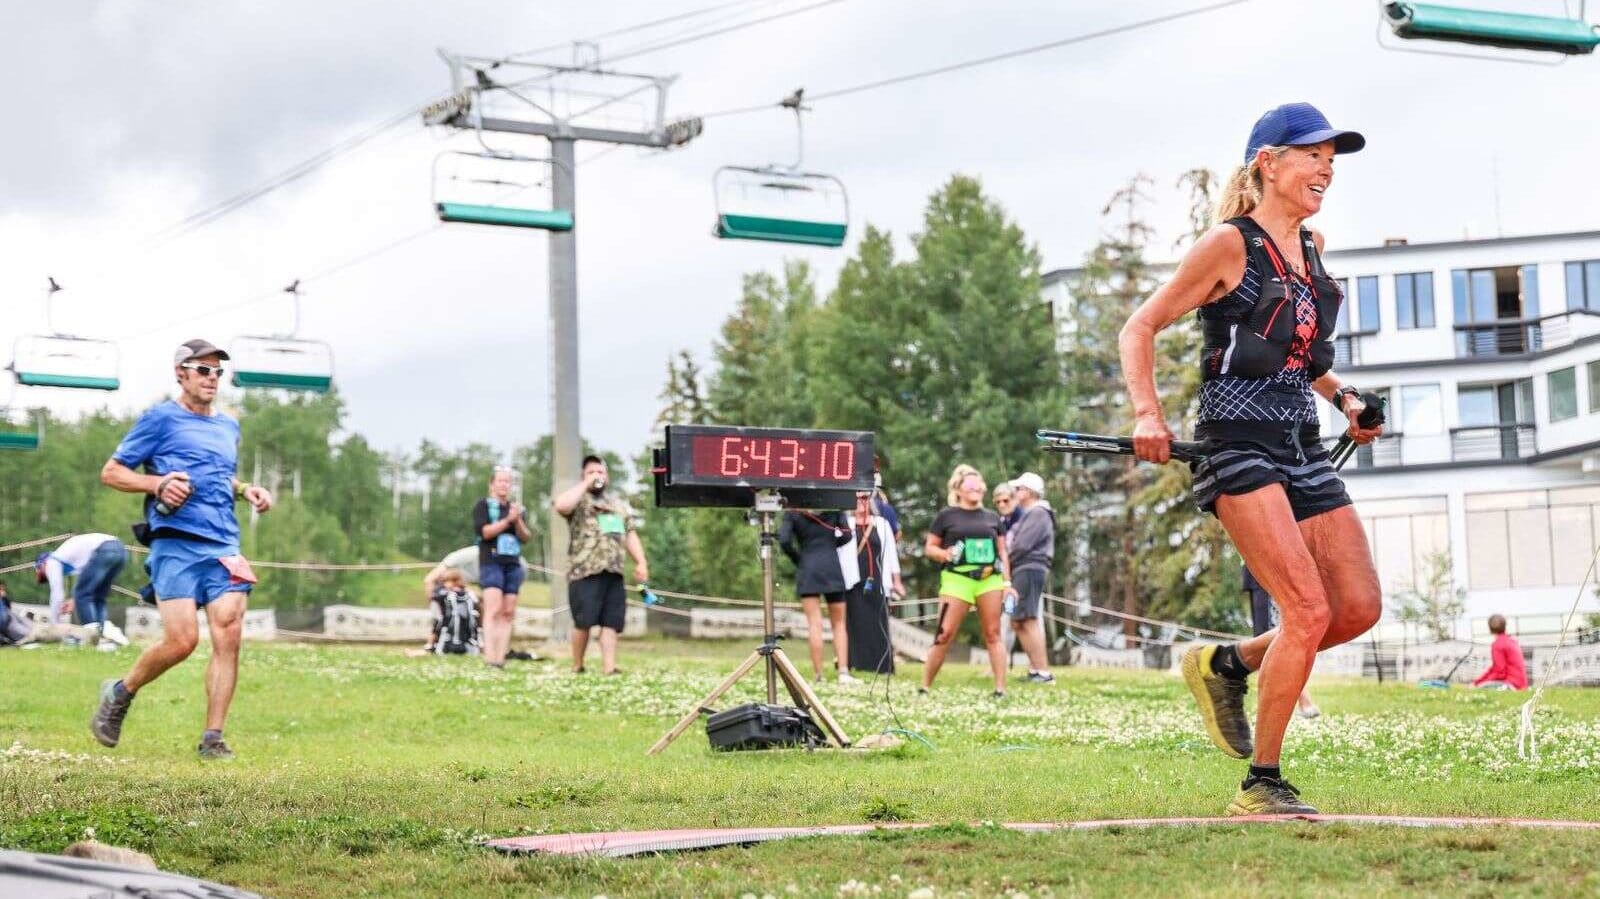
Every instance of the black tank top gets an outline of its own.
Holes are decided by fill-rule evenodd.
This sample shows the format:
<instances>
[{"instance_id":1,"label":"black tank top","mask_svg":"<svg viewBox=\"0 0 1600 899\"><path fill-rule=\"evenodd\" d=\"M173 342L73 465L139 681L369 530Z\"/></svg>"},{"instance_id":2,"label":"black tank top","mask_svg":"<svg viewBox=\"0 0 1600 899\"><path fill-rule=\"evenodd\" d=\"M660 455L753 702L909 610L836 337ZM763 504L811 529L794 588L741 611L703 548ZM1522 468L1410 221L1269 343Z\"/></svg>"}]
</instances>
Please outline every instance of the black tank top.
<instances>
[{"instance_id":1,"label":"black tank top","mask_svg":"<svg viewBox=\"0 0 1600 899\"><path fill-rule=\"evenodd\" d=\"M1295 426L1314 425L1319 418L1310 382L1327 370L1332 346L1317 346L1328 341L1341 297L1337 284L1326 275L1308 229L1301 229L1304 258L1311 278L1301 277L1290 271L1269 235L1247 216L1228 221L1242 232L1246 244L1245 267L1241 281L1234 290L1197 311L1207 339L1202 362L1205 378L1199 396L1198 421L1202 424L1231 421L1269 422ZM1269 294L1287 299L1277 315L1292 315L1293 329L1277 328L1287 341L1287 353L1277 370L1264 376L1242 376L1229 371L1233 347L1228 333L1248 323L1262 300L1264 287L1274 288Z\"/></svg>"}]
</instances>

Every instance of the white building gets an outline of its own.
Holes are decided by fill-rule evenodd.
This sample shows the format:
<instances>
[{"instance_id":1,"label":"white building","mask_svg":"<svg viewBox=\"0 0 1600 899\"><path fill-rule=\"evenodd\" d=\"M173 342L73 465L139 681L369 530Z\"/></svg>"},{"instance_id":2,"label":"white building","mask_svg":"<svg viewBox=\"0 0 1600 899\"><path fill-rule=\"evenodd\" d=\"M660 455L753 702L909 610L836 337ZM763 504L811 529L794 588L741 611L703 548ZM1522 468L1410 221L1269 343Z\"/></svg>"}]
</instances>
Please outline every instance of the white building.
<instances>
[{"instance_id":1,"label":"white building","mask_svg":"<svg viewBox=\"0 0 1600 899\"><path fill-rule=\"evenodd\" d=\"M1390 242L1380 247L1329 250L1326 267L1345 284L1347 298L1340 324L1336 369L1349 384L1386 395L1389 405L1387 436L1359 454L1345 470L1345 480L1366 528L1387 597L1423 578L1431 554L1448 552L1457 585L1466 588L1466 616L1480 634L1484 617L1496 612L1523 619L1518 630L1548 631L1571 606L1600 540L1600 231L1429 243ZM1045 296L1059 308L1069 303L1074 269L1045 275ZM1336 434L1333 409L1324 404L1324 435ZM1591 594L1580 608L1597 607Z\"/></svg>"}]
</instances>

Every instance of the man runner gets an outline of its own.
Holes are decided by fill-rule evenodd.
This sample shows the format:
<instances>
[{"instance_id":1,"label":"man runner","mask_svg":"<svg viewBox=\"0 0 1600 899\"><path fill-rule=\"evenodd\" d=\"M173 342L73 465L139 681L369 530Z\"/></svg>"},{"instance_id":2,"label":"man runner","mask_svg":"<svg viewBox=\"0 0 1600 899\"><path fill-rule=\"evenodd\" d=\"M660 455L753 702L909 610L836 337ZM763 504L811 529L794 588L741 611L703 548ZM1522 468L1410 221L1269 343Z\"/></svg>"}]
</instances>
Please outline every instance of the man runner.
<instances>
[{"instance_id":1,"label":"man runner","mask_svg":"<svg viewBox=\"0 0 1600 899\"><path fill-rule=\"evenodd\" d=\"M236 420L212 409L228 355L207 341L196 339L180 345L173 358L180 395L144 412L100 473L104 484L122 492L147 494L143 540L151 546L148 565L163 625L162 640L144 650L124 679L104 681L90 728L95 739L109 748L118 744L124 718L137 691L192 654L198 642L198 610L205 607L213 650L206 674L207 716L197 753L203 759L231 759L235 755L223 740L223 727L236 684L243 615L255 576L240 551L240 532L233 502L242 497L260 514L270 510L273 500L268 490L235 479L240 431Z\"/></svg>"}]
</instances>

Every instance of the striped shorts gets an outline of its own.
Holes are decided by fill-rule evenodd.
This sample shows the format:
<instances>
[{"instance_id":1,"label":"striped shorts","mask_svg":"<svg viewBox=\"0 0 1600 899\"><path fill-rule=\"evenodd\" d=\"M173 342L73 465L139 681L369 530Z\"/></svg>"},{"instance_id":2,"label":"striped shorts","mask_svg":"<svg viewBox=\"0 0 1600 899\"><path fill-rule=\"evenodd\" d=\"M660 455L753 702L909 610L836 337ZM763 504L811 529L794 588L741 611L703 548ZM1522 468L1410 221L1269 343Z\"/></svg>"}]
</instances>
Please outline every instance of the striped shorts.
<instances>
[{"instance_id":1,"label":"striped shorts","mask_svg":"<svg viewBox=\"0 0 1600 899\"><path fill-rule=\"evenodd\" d=\"M1300 432L1298 442L1293 433L1284 433L1281 426L1264 427L1260 422L1208 422L1196 427L1196 439L1212 443L1215 449L1201 461L1191 464L1193 497L1201 510L1214 515L1218 496L1246 494L1275 483L1282 483L1296 521L1301 521L1352 503L1314 428Z\"/></svg>"}]
</instances>

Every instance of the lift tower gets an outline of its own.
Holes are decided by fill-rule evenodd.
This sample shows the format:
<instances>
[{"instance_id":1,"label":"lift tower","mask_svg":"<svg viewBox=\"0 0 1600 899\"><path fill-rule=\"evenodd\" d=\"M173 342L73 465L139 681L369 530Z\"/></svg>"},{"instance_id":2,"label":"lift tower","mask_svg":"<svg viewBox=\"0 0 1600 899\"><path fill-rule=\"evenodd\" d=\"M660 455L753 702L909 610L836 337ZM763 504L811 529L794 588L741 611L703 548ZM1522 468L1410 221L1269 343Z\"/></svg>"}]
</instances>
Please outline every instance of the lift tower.
<instances>
[{"instance_id":1,"label":"lift tower","mask_svg":"<svg viewBox=\"0 0 1600 899\"><path fill-rule=\"evenodd\" d=\"M531 135L549 140L549 167L551 216L506 215L493 205L439 202L440 184L435 182L436 209L443 220L542 229L549 234L550 384L554 444L552 495L575 482L581 475L582 441L580 426L576 248L579 228L575 198L575 149L578 141L665 149L684 145L701 133L704 124L698 117L667 122L665 115L667 91L676 78L605 70L598 58L566 65L529 61L456 55L440 50L451 76L451 93L422 109L423 123L476 131L487 158L535 160L490 146L486 134ZM553 514L546 536L549 565L558 572L551 584L552 625L552 640L569 640L572 622L566 599L568 529L564 520Z\"/></svg>"}]
</instances>

